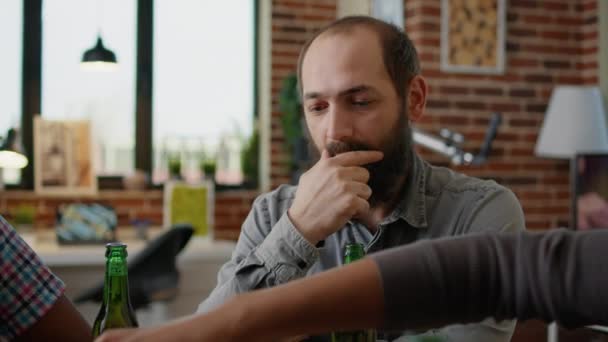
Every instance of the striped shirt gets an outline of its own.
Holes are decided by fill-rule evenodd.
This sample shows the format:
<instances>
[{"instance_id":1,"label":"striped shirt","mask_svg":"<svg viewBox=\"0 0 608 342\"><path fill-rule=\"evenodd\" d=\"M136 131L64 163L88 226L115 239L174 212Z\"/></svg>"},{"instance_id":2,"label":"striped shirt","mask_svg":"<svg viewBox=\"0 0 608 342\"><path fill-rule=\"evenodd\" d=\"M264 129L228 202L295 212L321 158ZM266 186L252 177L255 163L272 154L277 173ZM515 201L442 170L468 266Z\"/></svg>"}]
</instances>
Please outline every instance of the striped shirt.
<instances>
[{"instance_id":1,"label":"striped shirt","mask_svg":"<svg viewBox=\"0 0 608 342\"><path fill-rule=\"evenodd\" d=\"M53 274L42 262L32 249L23 241L15 230L0 216L0 341L11 340L18 336L34 324L49 311L59 297L63 294L65 287L62 281Z\"/></svg>"}]
</instances>

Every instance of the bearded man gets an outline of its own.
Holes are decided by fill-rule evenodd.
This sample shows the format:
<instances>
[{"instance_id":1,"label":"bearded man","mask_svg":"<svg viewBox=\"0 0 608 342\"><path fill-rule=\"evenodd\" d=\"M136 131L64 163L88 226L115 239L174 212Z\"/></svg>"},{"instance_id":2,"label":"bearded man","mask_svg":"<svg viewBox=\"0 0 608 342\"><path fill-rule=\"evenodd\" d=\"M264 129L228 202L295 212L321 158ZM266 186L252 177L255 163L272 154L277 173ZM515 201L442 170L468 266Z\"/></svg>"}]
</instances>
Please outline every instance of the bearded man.
<instances>
[{"instance_id":1,"label":"bearded man","mask_svg":"<svg viewBox=\"0 0 608 342\"><path fill-rule=\"evenodd\" d=\"M282 186L257 198L245 222L232 258L219 272L217 287L199 307L199 312L209 311L236 294L256 289L270 287L326 270L341 264L344 245L354 242L363 243L369 253L426 239L482 232L510 232L523 230L525 226L521 206L512 192L494 182L468 177L445 168L431 166L420 158L413 149L410 122L415 122L423 115L427 94L427 83L421 75L418 57L412 42L403 31L391 25L369 17L347 17L334 22L320 31L306 43L301 52L298 67L298 77L307 130L317 161L300 179L297 186ZM449 326L423 334L442 336L450 341L509 341L516 322L486 320L475 324ZM407 340L412 332L381 333L381 338ZM421 263L433 263L433 260L420 260Z\"/></svg>"}]
</instances>

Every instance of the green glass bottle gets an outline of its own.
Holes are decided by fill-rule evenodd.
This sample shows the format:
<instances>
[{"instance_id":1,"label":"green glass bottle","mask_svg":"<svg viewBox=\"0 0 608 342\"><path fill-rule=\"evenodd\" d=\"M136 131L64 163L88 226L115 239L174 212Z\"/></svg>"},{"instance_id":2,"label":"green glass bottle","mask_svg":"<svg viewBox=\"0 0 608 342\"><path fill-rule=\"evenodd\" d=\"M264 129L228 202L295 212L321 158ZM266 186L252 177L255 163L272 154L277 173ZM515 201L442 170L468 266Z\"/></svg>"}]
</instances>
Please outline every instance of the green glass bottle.
<instances>
[{"instance_id":1,"label":"green glass bottle","mask_svg":"<svg viewBox=\"0 0 608 342\"><path fill-rule=\"evenodd\" d=\"M103 300L101 307L93 326L93 336L97 337L107 330L117 328L136 327L138 326L135 315L130 302L129 291L127 268L127 255L126 244L122 243L108 243L106 246L106 267Z\"/></svg>"},{"instance_id":2,"label":"green glass bottle","mask_svg":"<svg viewBox=\"0 0 608 342\"><path fill-rule=\"evenodd\" d=\"M331 342L376 342L376 330L359 330L361 331L339 332L335 332L331 334ZM365 252L363 244L357 243L352 243L346 245L344 252L344 264L348 264L357 260L361 259L365 256Z\"/></svg>"}]
</instances>

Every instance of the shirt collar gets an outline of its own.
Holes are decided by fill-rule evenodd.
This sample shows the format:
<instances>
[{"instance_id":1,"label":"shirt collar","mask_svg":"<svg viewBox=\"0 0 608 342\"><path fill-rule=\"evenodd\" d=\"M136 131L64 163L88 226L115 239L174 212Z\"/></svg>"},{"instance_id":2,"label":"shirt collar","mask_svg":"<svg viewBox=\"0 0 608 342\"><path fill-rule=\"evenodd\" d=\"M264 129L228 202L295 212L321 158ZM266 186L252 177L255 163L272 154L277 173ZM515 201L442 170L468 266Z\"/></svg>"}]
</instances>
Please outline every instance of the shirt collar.
<instances>
[{"instance_id":1,"label":"shirt collar","mask_svg":"<svg viewBox=\"0 0 608 342\"><path fill-rule=\"evenodd\" d=\"M405 220L410 226L418 228L428 228L425 197L426 189L426 177L428 165L412 150L412 163L405 183L402 197L395 208L391 213L382 223L391 223L401 219Z\"/></svg>"}]
</instances>

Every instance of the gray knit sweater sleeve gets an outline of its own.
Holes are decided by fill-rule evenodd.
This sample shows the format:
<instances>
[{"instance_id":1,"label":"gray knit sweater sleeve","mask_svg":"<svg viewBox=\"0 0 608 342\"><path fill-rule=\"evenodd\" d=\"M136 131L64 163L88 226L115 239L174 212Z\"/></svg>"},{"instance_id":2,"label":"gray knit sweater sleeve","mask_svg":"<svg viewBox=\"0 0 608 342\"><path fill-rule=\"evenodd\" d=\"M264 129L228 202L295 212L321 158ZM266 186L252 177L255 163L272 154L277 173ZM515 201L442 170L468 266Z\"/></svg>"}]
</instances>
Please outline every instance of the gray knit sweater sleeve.
<instances>
[{"instance_id":1,"label":"gray knit sweater sleeve","mask_svg":"<svg viewBox=\"0 0 608 342\"><path fill-rule=\"evenodd\" d=\"M576 232L561 229L543 233L479 234L456 238L424 241L413 245L391 249L371 255L379 267L383 283L386 312L385 325L387 329L421 328L438 327L450 323L476 322L489 316L499 320L516 318L521 320L537 318L547 321L556 321L567 327L572 327L590 324L608 324L608 230Z\"/></svg>"}]
</instances>

